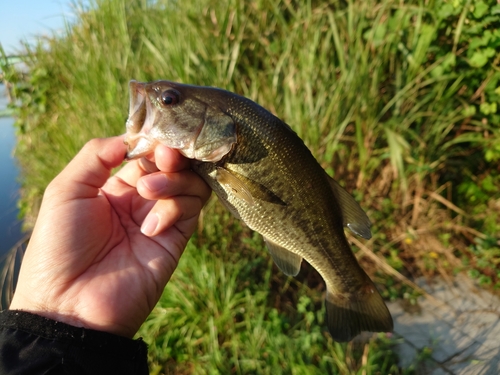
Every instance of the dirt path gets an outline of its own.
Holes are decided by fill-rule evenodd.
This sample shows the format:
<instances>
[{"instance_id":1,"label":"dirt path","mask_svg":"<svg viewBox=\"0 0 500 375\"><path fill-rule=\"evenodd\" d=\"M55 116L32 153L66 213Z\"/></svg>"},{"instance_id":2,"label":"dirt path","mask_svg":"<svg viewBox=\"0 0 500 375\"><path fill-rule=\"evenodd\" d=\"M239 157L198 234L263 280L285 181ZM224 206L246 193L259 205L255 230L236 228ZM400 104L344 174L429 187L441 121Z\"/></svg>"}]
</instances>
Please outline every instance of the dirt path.
<instances>
[{"instance_id":1,"label":"dirt path","mask_svg":"<svg viewBox=\"0 0 500 375\"><path fill-rule=\"evenodd\" d=\"M431 285L426 284L424 280L419 280L418 285L425 289L433 298L420 297L418 306L405 306L399 302L393 302L388 305L395 322L394 334L402 339L396 350L399 352L402 367L406 368L416 362L417 374L443 375L447 374L466 375L500 375L500 298L477 288L465 276L461 276L451 284L444 281L438 281Z\"/></svg>"}]
</instances>

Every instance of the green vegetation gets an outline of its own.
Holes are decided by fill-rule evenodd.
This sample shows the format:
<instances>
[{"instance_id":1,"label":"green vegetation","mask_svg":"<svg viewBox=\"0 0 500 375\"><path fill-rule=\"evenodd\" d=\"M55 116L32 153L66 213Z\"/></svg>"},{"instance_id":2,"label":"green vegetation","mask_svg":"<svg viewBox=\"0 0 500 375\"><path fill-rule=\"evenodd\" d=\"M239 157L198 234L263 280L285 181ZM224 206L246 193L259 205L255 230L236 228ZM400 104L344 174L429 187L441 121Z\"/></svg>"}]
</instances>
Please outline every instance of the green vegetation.
<instances>
[{"instance_id":1,"label":"green vegetation","mask_svg":"<svg viewBox=\"0 0 500 375\"><path fill-rule=\"evenodd\" d=\"M17 154L24 171L22 210L31 225L46 185L89 138L123 134L128 108L128 81L164 79L225 88L251 98L284 119L303 138L326 170L356 195L374 223L372 241L356 242L358 258L380 287L385 297L414 299L417 294L405 277L465 272L485 287L500 290L500 113L500 5L495 1L448 0L420 1L282 1L205 0L199 1L96 0L90 9L76 8L78 22L67 26L66 34L41 40L39 46L26 46L30 75L22 76L4 62L1 67L15 97L19 143ZM395 367L388 338L380 337L365 344L334 344L323 329L322 282L314 270L305 265L297 279L286 278L273 267L260 239L228 215L217 202L211 201L204 212L198 233L190 243L179 268L141 333L150 345L152 373L305 373L380 374L408 372Z\"/></svg>"},{"instance_id":2,"label":"green vegetation","mask_svg":"<svg viewBox=\"0 0 500 375\"><path fill-rule=\"evenodd\" d=\"M150 345L151 374L180 374L308 374L388 374L411 373L411 369L400 371L395 364L397 359L391 349L392 342L381 334L379 340L346 344L335 343L325 331L323 323L325 313L320 279L316 276L315 288L310 289L304 281L315 271L310 267L302 271L299 280L283 277L272 265L259 235L241 227L236 220L212 201L207 208L204 225L190 243L171 282L167 286L159 303L139 332Z\"/></svg>"}]
</instances>

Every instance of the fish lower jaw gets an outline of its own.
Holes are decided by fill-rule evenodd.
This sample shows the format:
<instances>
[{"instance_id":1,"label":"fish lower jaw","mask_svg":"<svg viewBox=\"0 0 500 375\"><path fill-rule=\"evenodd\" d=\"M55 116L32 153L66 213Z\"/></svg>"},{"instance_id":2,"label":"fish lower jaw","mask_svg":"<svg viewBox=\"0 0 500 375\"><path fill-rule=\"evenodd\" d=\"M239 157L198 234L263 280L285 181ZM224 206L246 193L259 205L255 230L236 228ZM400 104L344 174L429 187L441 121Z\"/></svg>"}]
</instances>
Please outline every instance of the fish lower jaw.
<instances>
[{"instance_id":1,"label":"fish lower jaw","mask_svg":"<svg viewBox=\"0 0 500 375\"><path fill-rule=\"evenodd\" d=\"M130 160L139 158L148 154L154 151L154 148L156 144L156 141L152 140L144 134L130 134L125 137L124 143L128 146L126 158Z\"/></svg>"}]
</instances>

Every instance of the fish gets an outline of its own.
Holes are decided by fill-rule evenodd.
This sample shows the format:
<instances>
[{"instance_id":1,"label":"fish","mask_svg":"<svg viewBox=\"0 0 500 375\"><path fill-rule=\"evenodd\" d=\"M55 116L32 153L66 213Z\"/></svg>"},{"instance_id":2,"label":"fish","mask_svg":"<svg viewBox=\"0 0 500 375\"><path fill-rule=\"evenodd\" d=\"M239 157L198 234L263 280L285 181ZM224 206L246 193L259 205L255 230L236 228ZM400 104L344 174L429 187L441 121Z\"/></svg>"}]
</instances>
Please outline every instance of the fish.
<instances>
[{"instance_id":1,"label":"fish","mask_svg":"<svg viewBox=\"0 0 500 375\"><path fill-rule=\"evenodd\" d=\"M191 168L206 181L223 205L237 218L243 221L248 227L262 235L272 258L280 270L288 276L297 276L303 259L313 266L322 277L326 285L326 324L333 340L340 342L350 341L363 331L378 332L391 332L393 328L392 317L375 285L357 261L346 238L344 226L362 238L371 239L371 221L354 198L326 173L302 140L289 125L252 100L219 88L189 85L162 80L147 83L131 80L129 84L130 97L129 114L126 125L127 160L136 159L151 153L159 143L177 150L191 161Z\"/></svg>"}]
</instances>

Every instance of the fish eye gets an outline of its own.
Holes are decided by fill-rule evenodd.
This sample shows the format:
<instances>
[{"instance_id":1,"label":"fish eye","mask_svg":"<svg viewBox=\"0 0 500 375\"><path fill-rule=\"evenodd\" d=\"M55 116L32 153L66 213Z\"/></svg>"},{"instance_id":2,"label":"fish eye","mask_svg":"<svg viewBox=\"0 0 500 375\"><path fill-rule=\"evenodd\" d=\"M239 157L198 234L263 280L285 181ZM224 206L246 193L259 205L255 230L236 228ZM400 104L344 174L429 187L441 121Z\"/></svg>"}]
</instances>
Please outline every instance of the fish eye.
<instances>
[{"instance_id":1,"label":"fish eye","mask_svg":"<svg viewBox=\"0 0 500 375\"><path fill-rule=\"evenodd\" d=\"M179 101L180 95L178 91L171 89L162 92L160 97L162 104L167 105L174 105L178 103Z\"/></svg>"}]
</instances>

